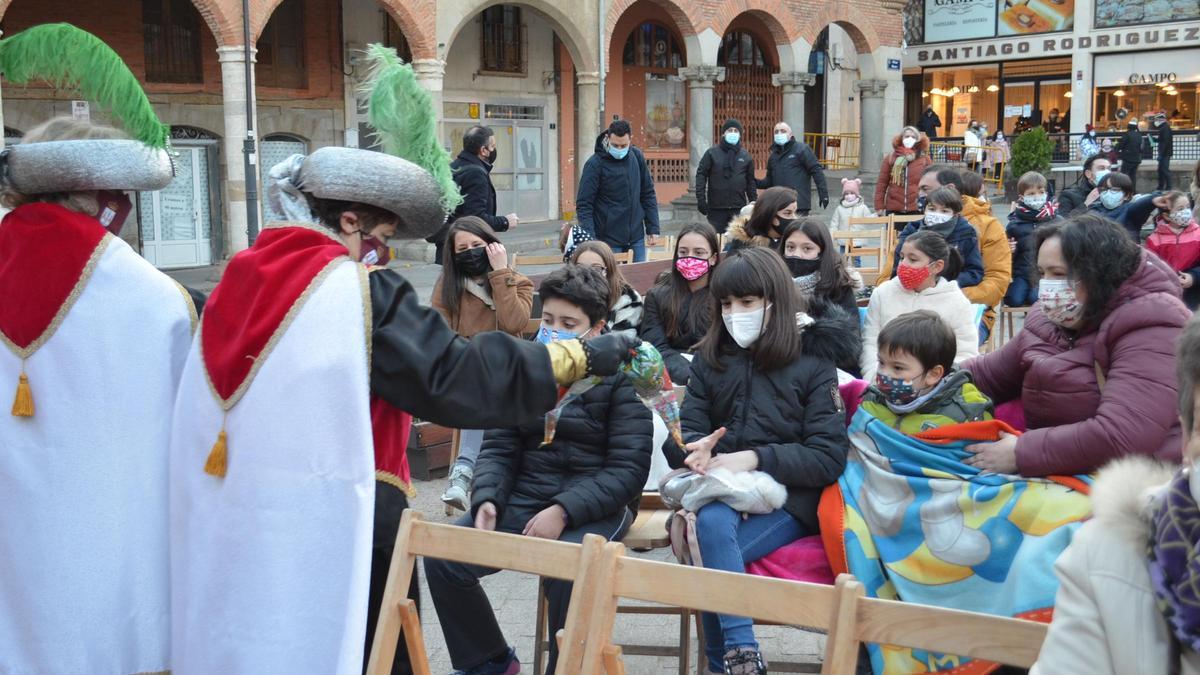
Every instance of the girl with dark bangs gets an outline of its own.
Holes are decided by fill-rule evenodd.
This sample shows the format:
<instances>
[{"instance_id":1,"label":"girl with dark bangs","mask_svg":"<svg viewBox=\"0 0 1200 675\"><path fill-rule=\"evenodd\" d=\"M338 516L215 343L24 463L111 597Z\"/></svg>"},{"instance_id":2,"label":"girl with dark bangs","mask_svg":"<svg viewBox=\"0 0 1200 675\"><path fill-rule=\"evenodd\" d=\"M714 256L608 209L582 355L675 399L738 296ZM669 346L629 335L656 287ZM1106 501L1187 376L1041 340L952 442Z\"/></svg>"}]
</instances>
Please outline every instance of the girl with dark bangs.
<instances>
[{"instance_id":1,"label":"girl with dark bangs","mask_svg":"<svg viewBox=\"0 0 1200 675\"><path fill-rule=\"evenodd\" d=\"M741 514L722 502L713 502L698 510L696 533L704 567L742 573L746 565L801 537L819 533L817 507L822 488L838 479L845 466L847 445L845 410L839 393L835 362L844 357L843 350L857 347L857 339L841 321L813 320L801 311L804 304L780 256L767 248L748 248L729 254L712 276L712 313L719 314L698 348L681 414L685 448L669 440L662 447L670 465L702 473L719 468L732 472L763 471L788 489L784 507L767 514ZM709 672L754 675L767 672L749 618L705 613L703 619Z\"/></svg>"},{"instance_id":2,"label":"girl with dark bangs","mask_svg":"<svg viewBox=\"0 0 1200 675\"><path fill-rule=\"evenodd\" d=\"M716 231L707 223L687 225L681 230L677 244L672 269L646 296L639 334L642 339L651 343L662 354L673 382L678 385L685 385L689 378L691 354L712 324L712 305L708 289L711 271L717 266L719 241Z\"/></svg>"}]
</instances>

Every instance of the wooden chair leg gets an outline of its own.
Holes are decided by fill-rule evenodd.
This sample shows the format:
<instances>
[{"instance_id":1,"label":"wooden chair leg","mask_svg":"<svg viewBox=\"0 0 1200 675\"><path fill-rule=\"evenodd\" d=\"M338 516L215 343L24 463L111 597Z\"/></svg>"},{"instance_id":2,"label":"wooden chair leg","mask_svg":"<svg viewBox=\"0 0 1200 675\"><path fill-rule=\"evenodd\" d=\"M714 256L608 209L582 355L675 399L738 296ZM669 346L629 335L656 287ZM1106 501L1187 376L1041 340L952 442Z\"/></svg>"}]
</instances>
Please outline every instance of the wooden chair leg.
<instances>
[{"instance_id":1,"label":"wooden chair leg","mask_svg":"<svg viewBox=\"0 0 1200 675\"><path fill-rule=\"evenodd\" d=\"M618 646L610 645L604 648L602 655L605 672L609 675L625 675L625 670L622 655L622 649Z\"/></svg>"},{"instance_id":2,"label":"wooden chair leg","mask_svg":"<svg viewBox=\"0 0 1200 675\"><path fill-rule=\"evenodd\" d=\"M547 653L547 627L548 618L547 603L541 578L537 582L538 587L536 613L534 667L534 675L542 675L545 671L545 661Z\"/></svg>"},{"instance_id":3,"label":"wooden chair leg","mask_svg":"<svg viewBox=\"0 0 1200 675\"><path fill-rule=\"evenodd\" d=\"M400 633L403 626L403 606L408 600L407 596L411 583L415 557L409 554L409 541L414 520L420 520L420 514L407 509L403 514L398 529L370 655L366 675L386 675L391 672Z\"/></svg>"},{"instance_id":4,"label":"wooden chair leg","mask_svg":"<svg viewBox=\"0 0 1200 675\"><path fill-rule=\"evenodd\" d=\"M414 675L432 675L417 606L414 600L408 598L401 609L401 622L405 639L411 667Z\"/></svg>"},{"instance_id":5,"label":"wooden chair leg","mask_svg":"<svg viewBox=\"0 0 1200 675\"><path fill-rule=\"evenodd\" d=\"M697 655L696 670L700 675L704 675L707 671L706 641L706 637L704 633L702 621L702 612L693 609L691 613L694 620L697 637L696 643L697 645L696 653Z\"/></svg>"},{"instance_id":6,"label":"wooden chair leg","mask_svg":"<svg viewBox=\"0 0 1200 675\"><path fill-rule=\"evenodd\" d=\"M679 645L679 675L689 675L691 643L691 610L687 608L680 608L679 617L680 626Z\"/></svg>"},{"instance_id":7,"label":"wooden chair leg","mask_svg":"<svg viewBox=\"0 0 1200 675\"><path fill-rule=\"evenodd\" d=\"M860 643L856 634L856 607L858 600L866 595L863 585L852 576L847 574L840 574L836 581L836 597L827 637L824 661L821 670L822 675L840 675L856 671Z\"/></svg>"}]
</instances>

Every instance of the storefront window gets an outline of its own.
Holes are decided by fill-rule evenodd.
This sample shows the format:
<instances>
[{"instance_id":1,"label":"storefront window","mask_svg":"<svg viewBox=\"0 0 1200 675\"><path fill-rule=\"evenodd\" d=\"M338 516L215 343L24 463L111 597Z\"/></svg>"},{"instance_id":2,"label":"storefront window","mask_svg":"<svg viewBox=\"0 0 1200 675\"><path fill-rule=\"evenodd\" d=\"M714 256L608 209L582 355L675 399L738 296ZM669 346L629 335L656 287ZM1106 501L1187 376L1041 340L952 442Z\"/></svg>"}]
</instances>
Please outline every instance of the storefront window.
<instances>
[{"instance_id":1,"label":"storefront window","mask_svg":"<svg viewBox=\"0 0 1200 675\"><path fill-rule=\"evenodd\" d=\"M1160 87L1156 85L1122 85L1097 88L1095 102L1095 118L1093 122L1097 129L1109 131L1124 131L1131 119L1143 119L1148 115L1162 111L1168 114L1171 127L1177 129L1197 129L1196 111L1200 101L1200 86L1195 83L1179 83Z\"/></svg>"},{"instance_id":2,"label":"storefront window","mask_svg":"<svg viewBox=\"0 0 1200 675\"><path fill-rule=\"evenodd\" d=\"M633 30L626 41L623 52L626 104L631 109L627 117L638 136L637 145L648 149L673 150L686 149L686 85L676 72L685 65L681 43L674 33L663 25L655 22L645 22ZM644 95L644 105L639 101Z\"/></svg>"},{"instance_id":3,"label":"storefront window","mask_svg":"<svg viewBox=\"0 0 1200 675\"><path fill-rule=\"evenodd\" d=\"M684 104L686 93L685 83L677 77L648 73L646 81L646 114L644 126L646 147L664 149L680 149L685 147L686 131L686 109Z\"/></svg>"},{"instance_id":4,"label":"storefront window","mask_svg":"<svg viewBox=\"0 0 1200 675\"><path fill-rule=\"evenodd\" d=\"M997 115L999 88L999 68L996 64L973 68L927 69L924 74L924 102L931 104L942 121L939 136L961 137L973 119L987 126L990 134L997 128Z\"/></svg>"}]
</instances>

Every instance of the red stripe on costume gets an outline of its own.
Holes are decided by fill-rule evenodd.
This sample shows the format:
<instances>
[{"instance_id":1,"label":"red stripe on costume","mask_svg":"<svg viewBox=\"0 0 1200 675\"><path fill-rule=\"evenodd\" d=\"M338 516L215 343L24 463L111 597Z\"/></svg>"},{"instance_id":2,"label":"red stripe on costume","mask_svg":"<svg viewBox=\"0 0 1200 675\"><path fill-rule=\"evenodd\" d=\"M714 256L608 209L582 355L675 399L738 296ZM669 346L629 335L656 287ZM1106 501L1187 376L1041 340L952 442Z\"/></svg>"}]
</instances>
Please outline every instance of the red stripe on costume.
<instances>
[{"instance_id":1,"label":"red stripe on costume","mask_svg":"<svg viewBox=\"0 0 1200 675\"><path fill-rule=\"evenodd\" d=\"M329 235L316 230L319 226L286 226L267 229L260 234L253 247L234 256L205 306L202 318L201 347L205 368L215 391L222 401L228 401L246 381L254 365L297 301L301 298L316 276L338 257L348 255L345 246Z\"/></svg>"},{"instance_id":2,"label":"red stripe on costume","mask_svg":"<svg viewBox=\"0 0 1200 675\"><path fill-rule=\"evenodd\" d=\"M370 402L371 417L375 456L376 471L381 471L395 476L404 484L406 491L411 492L412 487L410 471L406 451L412 423L412 415L397 408L378 396L372 396Z\"/></svg>"},{"instance_id":3,"label":"red stripe on costume","mask_svg":"<svg viewBox=\"0 0 1200 675\"><path fill-rule=\"evenodd\" d=\"M28 348L47 331L79 282L87 264L106 235L106 231L96 219L70 210L57 204L32 203L20 206L7 215L0 224L0 309L0 332L19 349Z\"/></svg>"}]
</instances>

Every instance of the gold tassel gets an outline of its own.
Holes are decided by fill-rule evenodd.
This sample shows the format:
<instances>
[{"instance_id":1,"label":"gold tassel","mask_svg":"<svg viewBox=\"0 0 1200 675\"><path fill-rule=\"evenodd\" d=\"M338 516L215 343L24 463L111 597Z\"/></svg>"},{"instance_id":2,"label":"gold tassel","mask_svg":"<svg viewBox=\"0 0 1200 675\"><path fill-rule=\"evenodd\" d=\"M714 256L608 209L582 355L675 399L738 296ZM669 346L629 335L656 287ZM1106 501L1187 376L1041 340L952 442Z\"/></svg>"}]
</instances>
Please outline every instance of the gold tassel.
<instances>
[{"instance_id":1,"label":"gold tassel","mask_svg":"<svg viewBox=\"0 0 1200 675\"><path fill-rule=\"evenodd\" d=\"M35 411L32 394L26 373L22 372L19 377L19 381L11 411L12 415L18 417L33 417Z\"/></svg>"},{"instance_id":2,"label":"gold tassel","mask_svg":"<svg viewBox=\"0 0 1200 675\"><path fill-rule=\"evenodd\" d=\"M223 478L226 476L228 459L227 438L225 430L222 429L207 458L204 468L205 472L215 477Z\"/></svg>"}]
</instances>

